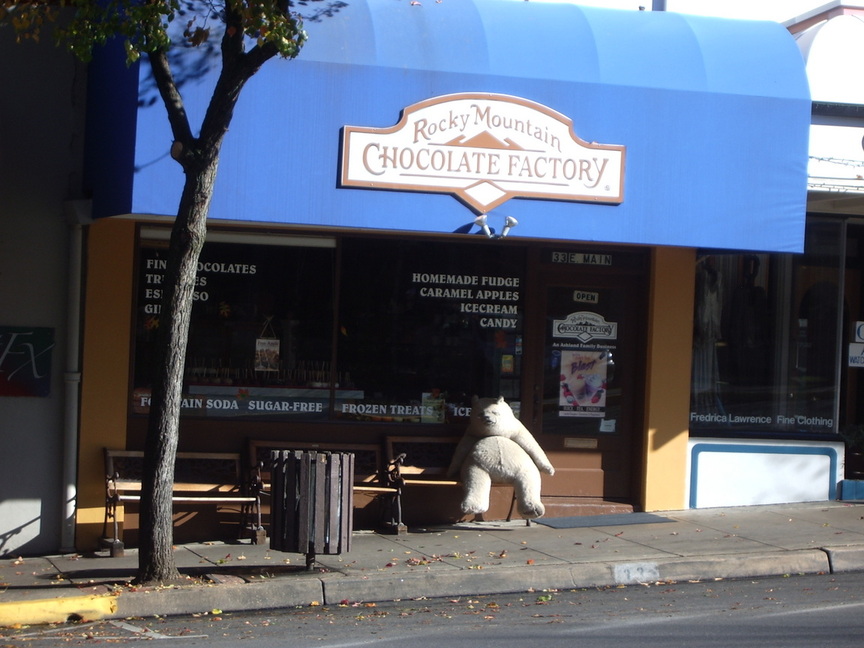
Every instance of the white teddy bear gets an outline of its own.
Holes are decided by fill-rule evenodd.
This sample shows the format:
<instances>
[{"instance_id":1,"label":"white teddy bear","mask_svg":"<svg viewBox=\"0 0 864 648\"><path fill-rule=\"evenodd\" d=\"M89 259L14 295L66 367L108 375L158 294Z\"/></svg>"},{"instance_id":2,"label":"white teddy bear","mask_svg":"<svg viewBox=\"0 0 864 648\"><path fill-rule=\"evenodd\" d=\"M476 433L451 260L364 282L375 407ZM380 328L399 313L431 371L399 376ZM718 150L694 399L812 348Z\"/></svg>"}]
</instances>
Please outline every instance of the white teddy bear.
<instances>
[{"instance_id":1,"label":"white teddy bear","mask_svg":"<svg viewBox=\"0 0 864 648\"><path fill-rule=\"evenodd\" d=\"M541 500L541 471L553 476L554 470L545 453L527 429L515 416L512 410L502 397L480 399L475 395L472 400L471 420L465 434L457 446L448 471L451 476L461 471L464 493L461 508L465 514L478 514L488 510L492 482L513 484L520 514L525 519L539 518L546 512Z\"/></svg>"}]
</instances>

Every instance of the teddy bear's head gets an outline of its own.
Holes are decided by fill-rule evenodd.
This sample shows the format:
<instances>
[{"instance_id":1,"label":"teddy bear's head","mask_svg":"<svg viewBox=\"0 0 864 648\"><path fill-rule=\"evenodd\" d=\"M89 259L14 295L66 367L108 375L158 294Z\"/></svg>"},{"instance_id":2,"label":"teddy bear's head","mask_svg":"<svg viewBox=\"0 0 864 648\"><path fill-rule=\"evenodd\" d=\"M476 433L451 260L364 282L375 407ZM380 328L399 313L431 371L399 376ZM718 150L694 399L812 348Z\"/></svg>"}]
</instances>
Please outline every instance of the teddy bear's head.
<instances>
[{"instance_id":1,"label":"teddy bear's head","mask_svg":"<svg viewBox=\"0 0 864 648\"><path fill-rule=\"evenodd\" d=\"M512 430L515 417L511 408L505 401L503 397L493 398L479 398L475 395L472 400L471 420L469 426L469 432L475 436L509 436Z\"/></svg>"}]
</instances>

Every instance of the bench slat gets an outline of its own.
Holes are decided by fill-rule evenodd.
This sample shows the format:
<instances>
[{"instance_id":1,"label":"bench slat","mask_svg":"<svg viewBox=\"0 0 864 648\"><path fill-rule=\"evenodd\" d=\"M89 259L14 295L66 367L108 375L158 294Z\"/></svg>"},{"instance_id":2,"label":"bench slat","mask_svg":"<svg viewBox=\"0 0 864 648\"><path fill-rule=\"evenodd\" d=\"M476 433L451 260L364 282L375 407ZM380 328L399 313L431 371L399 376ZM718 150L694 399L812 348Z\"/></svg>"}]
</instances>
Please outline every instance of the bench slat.
<instances>
[{"instance_id":1,"label":"bench slat","mask_svg":"<svg viewBox=\"0 0 864 648\"><path fill-rule=\"evenodd\" d=\"M395 494L399 492L398 488L385 486L376 486L358 485L356 482L351 488L356 492L365 492L382 493ZM271 485L268 483L262 483L262 494L269 495L271 494Z\"/></svg>"},{"instance_id":2,"label":"bench slat","mask_svg":"<svg viewBox=\"0 0 864 648\"><path fill-rule=\"evenodd\" d=\"M462 484L460 482L452 480L436 479L422 480L424 479L404 479L403 482L406 485L418 485L441 486L458 486Z\"/></svg>"},{"instance_id":3,"label":"bench slat","mask_svg":"<svg viewBox=\"0 0 864 648\"><path fill-rule=\"evenodd\" d=\"M172 502L193 503L223 503L244 502L253 503L257 501L257 498L249 496L225 497L211 497L179 496L172 496ZM140 495L130 495L118 494L117 500L123 502L133 502L142 500Z\"/></svg>"},{"instance_id":4,"label":"bench slat","mask_svg":"<svg viewBox=\"0 0 864 648\"><path fill-rule=\"evenodd\" d=\"M194 483L183 482L179 483L175 483L172 490L175 492L199 492L230 493L238 490L238 486L232 485L213 483ZM113 487L118 491L131 491L133 492L142 490L142 483L138 481L119 479L112 481Z\"/></svg>"}]
</instances>

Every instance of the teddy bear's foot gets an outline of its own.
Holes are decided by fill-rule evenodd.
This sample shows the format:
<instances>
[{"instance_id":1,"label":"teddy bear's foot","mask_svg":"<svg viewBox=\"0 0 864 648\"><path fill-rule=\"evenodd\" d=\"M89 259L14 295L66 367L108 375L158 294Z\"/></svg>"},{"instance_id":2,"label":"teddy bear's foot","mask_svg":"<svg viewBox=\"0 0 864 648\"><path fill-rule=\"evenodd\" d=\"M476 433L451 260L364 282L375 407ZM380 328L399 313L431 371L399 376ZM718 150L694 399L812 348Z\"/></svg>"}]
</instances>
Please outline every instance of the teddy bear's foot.
<instances>
[{"instance_id":1,"label":"teddy bear's foot","mask_svg":"<svg viewBox=\"0 0 864 648\"><path fill-rule=\"evenodd\" d=\"M539 500L538 502L522 503L519 507L520 516L525 519L532 519L542 517L545 513L545 507Z\"/></svg>"},{"instance_id":2,"label":"teddy bear's foot","mask_svg":"<svg viewBox=\"0 0 864 648\"><path fill-rule=\"evenodd\" d=\"M488 509L488 504L484 506L485 505L474 503L476 504L462 503L461 509L464 514L480 514L485 513Z\"/></svg>"}]
</instances>

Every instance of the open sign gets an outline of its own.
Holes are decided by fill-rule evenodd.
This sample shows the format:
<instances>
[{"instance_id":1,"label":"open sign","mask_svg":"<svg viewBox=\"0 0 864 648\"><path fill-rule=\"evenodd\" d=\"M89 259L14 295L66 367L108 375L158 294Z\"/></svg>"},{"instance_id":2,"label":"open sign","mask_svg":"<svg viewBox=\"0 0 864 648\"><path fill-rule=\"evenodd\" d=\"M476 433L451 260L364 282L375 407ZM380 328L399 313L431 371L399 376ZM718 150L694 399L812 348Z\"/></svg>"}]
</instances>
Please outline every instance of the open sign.
<instances>
[{"instance_id":1,"label":"open sign","mask_svg":"<svg viewBox=\"0 0 864 648\"><path fill-rule=\"evenodd\" d=\"M599 301L599 293L576 290L573 294L573 301L575 302L597 304ZM864 332L864 329L861 330Z\"/></svg>"}]
</instances>

